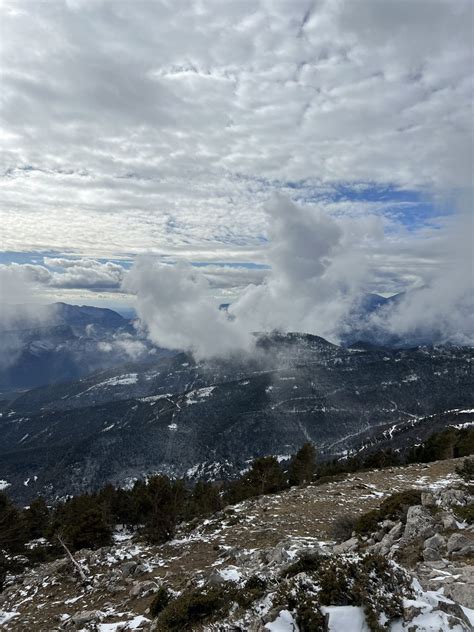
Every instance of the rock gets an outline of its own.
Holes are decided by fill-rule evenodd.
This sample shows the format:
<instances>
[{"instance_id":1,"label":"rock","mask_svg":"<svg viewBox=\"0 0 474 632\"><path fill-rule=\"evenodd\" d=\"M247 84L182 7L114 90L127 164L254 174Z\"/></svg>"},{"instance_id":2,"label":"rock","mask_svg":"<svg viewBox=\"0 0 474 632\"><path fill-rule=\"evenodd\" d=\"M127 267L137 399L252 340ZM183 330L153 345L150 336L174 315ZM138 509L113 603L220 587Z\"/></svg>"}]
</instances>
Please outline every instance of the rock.
<instances>
[{"instance_id":1,"label":"rock","mask_svg":"<svg viewBox=\"0 0 474 632\"><path fill-rule=\"evenodd\" d=\"M442 526L444 530L448 530L457 529L457 522L454 516L451 512L445 511L438 515L438 519Z\"/></svg>"},{"instance_id":2,"label":"rock","mask_svg":"<svg viewBox=\"0 0 474 632\"><path fill-rule=\"evenodd\" d=\"M407 518L403 537L406 540L411 540L419 537L426 538L434 534L435 530L434 525L434 521L432 516L428 509L420 505L410 506L407 513Z\"/></svg>"},{"instance_id":3,"label":"rock","mask_svg":"<svg viewBox=\"0 0 474 632\"><path fill-rule=\"evenodd\" d=\"M401 521L399 521L393 526L389 532L389 534L393 541L394 541L400 538L402 534L403 530L403 525Z\"/></svg>"},{"instance_id":4,"label":"rock","mask_svg":"<svg viewBox=\"0 0 474 632\"><path fill-rule=\"evenodd\" d=\"M432 492L421 492L421 505L425 507L433 507L436 505L435 498Z\"/></svg>"},{"instance_id":5,"label":"rock","mask_svg":"<svg viewBox=\"0 0 474 632\"><path fill-rule=\"evenodd\" d=\"M464 491L460 489L453 489L450 488L442 490L439 494L439 498L441 505L449 507L455 505L463 505L468 501L468 497Z\"/></svg>"},{"instance_id":6,"label":"rock","mask_svg":"<svg viewBox=\"0 0 474 632\"><path fill-rule=\"evenodd\" d=\"M147 572L148 574L149 568L144 564L138 564L133 572L133 575L137 576L146 574Z\"/></svg>"},{"instance_id":7,"label":"rock","mask_svg":"<svg viewBox=\"0 0 474 632\"><path fill-rule=\"evenodd\" d=\"M424 548L426 548L441 549L445 547L446 543L446 539L441 535L437 533L436 534L429 538L425 540L424 544Z\"/></svg>"},{"instance_id":8,"label":"rock","mask_svg":"<svg viewBox=\"0 0 474 632\"><path fill-rule=\"evenodd\" d=\"M407 600L407 605L404 605L403 608L402 617L404 622L409 622L422 613L423 608L415 605Z\"/></svg>"},{"instance_id":9,"label":"rock","mask_svg":"<svg viewBox=\"0 0 474 632\"><path fill-rule=\"evenodd\" d=\"M336 554L351 552L357 550L358 546L358 538L354 537L346 541L334 546L332 551Z\"/></svg>"},{"instance_id":10,"label":"rock","mask_svg":"<svg viewBox=\"0 0 474 632\"><path fill-rule=\"evenodd\" d=\"M226 583L226 581L222 575L218 572L214 571L209 577L207 581L207 584L211 586L216 586L221 585Z\"/></svg>"},{"instance_id":11,"label":"rock","mask_svg":"<svg viewBox=\"0 0 474 632\"><path fill-rule=\"evenodd\" d=\"M445 586L444 593L447 597L457 602L463 606L470 608L474 608L474 585L463 582L454 582Z\"/></svg>"},{"instance_id":12,"label":"rock","mask_svg":"<svg viewBox=\"0 0 474 632\"><path fill-rule=\"evenodd\" d=\"M474 549L474 537L470 534L459 533L455 533L450 536L447 542L447 549L448 553L459 552L465 549Z\"/></svg>"},{"instance_id":13,"label":"rock","mask_svg":"<svg viewBox=\"0 0 474 632\"><path fill-rule=\"evenodd\" d=\"M425 549L424 547L422 554L424 562L425 561L438 561L442 559L441 553L440 553L439 549L435 548L427 547Z\"/></svg>"},{"instance_id":14,"label":"rock","mask_svg":"<svg viewBox=\"0 0 474 632\"><path fill-rule=\"evenodd\" d=\"M137 566L137 563L133 561L128 561L121 565L121 567L122 573L124 577L128 577L129 575L133 574Z\"/></svg>"},{"instance_id":15,"label":"rock","mask_svg":"<svg viewBox=\"0 0 474 632\"><path fill-rule=\"evenodd\" d=\"M467 625L466 630L471 630L470 620L468 619L461 606L457 603L450 603L443 601L438 601L437 609L442 611L451 616L459 620L463 623Z\"/></svg>"},{"instance_id":16,"label":"rock","mask_svg":"<svg viewBox=\"0 0 474 632\"><path fill-rule=\"evenodd\" d=\"M130 597L134 598L143 597L157 591L158 587L154 581L144 581L142 582L135 582L129 592Z\"/></svg>"},{"instance_id":17,"label":"rock","mask_svg":"<svg viewBox=\"0 0 474 632\"><path fill-rule=\"evenodd\" d=\"M75 614L71 617L71 621L77 626L81 626L87 623L98 620L100 617L100 611L84 611Z\"/></svg>"}]
</instances>

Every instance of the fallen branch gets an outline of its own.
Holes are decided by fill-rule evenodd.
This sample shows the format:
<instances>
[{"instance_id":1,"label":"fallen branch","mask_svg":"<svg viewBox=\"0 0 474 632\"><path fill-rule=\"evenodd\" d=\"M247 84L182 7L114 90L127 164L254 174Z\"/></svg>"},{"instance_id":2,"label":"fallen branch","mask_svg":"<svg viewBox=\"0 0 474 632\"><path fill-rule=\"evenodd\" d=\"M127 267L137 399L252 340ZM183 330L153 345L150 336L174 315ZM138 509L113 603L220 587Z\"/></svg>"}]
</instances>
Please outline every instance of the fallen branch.
<instances>
[{"instance_id":1,"label":"fallen branch","mask_svg":"<svg viewBox=\"0 0 474 632\"><path fill-rule=\"evenodd\" d=\"M87 578L81 565L76 560L67 546L64 542L59 534L57 534L58 540L62 546L65 550L67 554L80 576L82 581L86 583L88 582L88 578Z\"/></svg>"}]
</instances>

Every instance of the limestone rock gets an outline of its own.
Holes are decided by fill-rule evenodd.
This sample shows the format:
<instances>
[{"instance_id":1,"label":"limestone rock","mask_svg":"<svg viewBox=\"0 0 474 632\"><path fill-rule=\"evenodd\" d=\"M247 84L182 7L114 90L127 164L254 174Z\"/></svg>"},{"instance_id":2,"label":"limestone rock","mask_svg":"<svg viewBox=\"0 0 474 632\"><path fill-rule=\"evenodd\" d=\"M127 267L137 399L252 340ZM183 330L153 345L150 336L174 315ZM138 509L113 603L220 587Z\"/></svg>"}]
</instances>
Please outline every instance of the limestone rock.
<instances>
[{"instance_id":1,"label":"limestone rock","mask_svg":"<svg viewBox=\"0 0 474 632\"><path fill-rule=\"evenodd\" d=\"M124 577L128 577L129 575L133 574L137 566L137 563L132 561L128 561L124 563L121 566L122 573Z\"/></svg>"},{"instance_id":2,"label":"limestone rock","mask_svg":"<svg viewBox=\"0 0 474 632\"><path fill-rule=\"evenodd\" d=\"M428 509L420 505L415 505L408 508L407 517L404 534L403 536L405 540L411 540L419 537L426 538L432 536L435 531L433 518Z\"/></svg>"},{"instance_id":3,"label":"limestone rock","mask_svg":"<svg viewBox=\"0 0 474 632\"><path fill-rule=\"evenodd\" d=\"M145 581L141 582L135 582L129 592L130 597L134 598L143 597L157 591L158 589L156 583L153 581Z\"/></svg>"},{"instance_id":4,"label":"limestone rock","mask_svg":"<svg viewBox=\"0 0 474 632\"><path fill-rule=\"evenodd\" d=\"M100 611L82 611L84 612L79 612L75 614L71 617L71 621L77 626L81 626L87 623L98 620L100 617Z\"/></svg>"},{"instance_id":5,"label":"limestone rock","mask_svg":"<svg viewBox=\"0 0 474 632\"><path fill-rule=\"evenodd\" d=\"M465 550L467 555L470 549L474 549L474 538L471 533L466 534L462 533L455 533L450 536L447 542L447 549L448 553L459 552Z\"/></svg>"},{"instance_id":6,"label":"limestone rock","mask_svg":"<svg viewBox=\"0 0 474 632\"><path fill-rule=\"evenodd\" d=\"M358 546L358 538L354 537L346 541L334 546L332 551L336 554L340 554L343 553L352 552L356 550Z\"/></svg>"},{"instance_id":7,"label":"limestone rock","mask_svg":"<svg viewBox=\"0 0 474 632\"><path fill-rule=\"evenodd\" d=\"M425 492L421 492L421 502L422 506L427 507L434 507L436 503L435 500L434 494L431 492L427 491Z\"/></svg>"}]
</instances>

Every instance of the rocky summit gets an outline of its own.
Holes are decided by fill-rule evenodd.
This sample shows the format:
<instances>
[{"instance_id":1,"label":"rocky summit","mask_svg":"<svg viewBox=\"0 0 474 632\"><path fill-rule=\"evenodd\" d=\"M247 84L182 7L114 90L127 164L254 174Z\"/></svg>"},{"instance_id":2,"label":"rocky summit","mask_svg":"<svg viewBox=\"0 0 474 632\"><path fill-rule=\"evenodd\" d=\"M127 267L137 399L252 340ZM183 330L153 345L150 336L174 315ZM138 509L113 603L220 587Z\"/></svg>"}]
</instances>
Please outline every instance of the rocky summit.
<instances>
[{"instance_id":1,"label":"rocky summit","mask_svg":"<svg viewBox=\"0 0 474 632\"><path fill-rule=\"evenodd\" d=\"M442 631L469 632L474 624L474 530L465 515L473 500L469 486L454 472L462 459L360 472L335 481L290 489L278 494L262 496L227 507L207 519L181 525L173 540L159 546L146 545L138 536L117 525L112 546L75 552L74 563L68 556L8 578L0 602L0 620L5 630L48 632L74 630L112 632L131 630L162 631L185 630L235 632L297 631L364 632L423 632Z\"/></svg>"}]
</instances>

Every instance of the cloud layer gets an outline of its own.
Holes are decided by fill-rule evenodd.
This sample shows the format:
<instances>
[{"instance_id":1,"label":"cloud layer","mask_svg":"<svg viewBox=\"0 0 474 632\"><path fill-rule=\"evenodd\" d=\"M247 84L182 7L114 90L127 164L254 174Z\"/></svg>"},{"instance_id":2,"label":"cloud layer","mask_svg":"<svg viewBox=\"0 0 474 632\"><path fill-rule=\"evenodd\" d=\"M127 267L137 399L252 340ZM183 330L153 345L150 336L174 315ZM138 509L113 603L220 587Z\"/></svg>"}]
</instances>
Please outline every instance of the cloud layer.
<instances>
[{"instance_id":1,"label":"cloud layer","mask_svg":"<svg viewBox=\"0 0 474 632\"><path fill-rule=\"evenodd\" d=\"M372 314L359 309L370 272L368 252L364 247L364 242L380 242L381 238L377 223L355 222L346 218L336 220L324 213L301 207L282 197L277 197L267 208L269 229L272 239L269 255L271 270L262 284L248 286L226 312L218 309L209 292L208 282L202 272L184 264L165 265L151 259L139 259L125 280L127 290L136 294L137 311L152 341L161 346L189 350L199 358L252 349L255 333L275 330L309 332L339 343L354 331L361 331L361 337L385 342L394 336L406 345L422 342L474 344L474 312L472 268L466 269L464 265L470 258L470 216L460 214L440 244L451 256L449 263L434 277L429 285L408 293L395 303Z\"/></svg>"},{"instance_id":2,"label":"cloud layer","mask_svg":"<svg viewBox=\"0 0 474 632\"><path fill-rule=\"evenodd\" d=\"M472 3L468 0L396 0L320 1L150 2L61 1L37 2L7 0L2 3L2 188L1 215L3 249L14 251L52 251L97 257L123 257L151 251L202 261L255 261L267 235L263 206L270 192L277 190L299 200L317 201L343 214L358 212L357 205L334 202L337 183L389 183L401 188L450 190L471 185L472 147ZM377 213L387 210L379 203Z\"/></svg>"}]
</instances>

